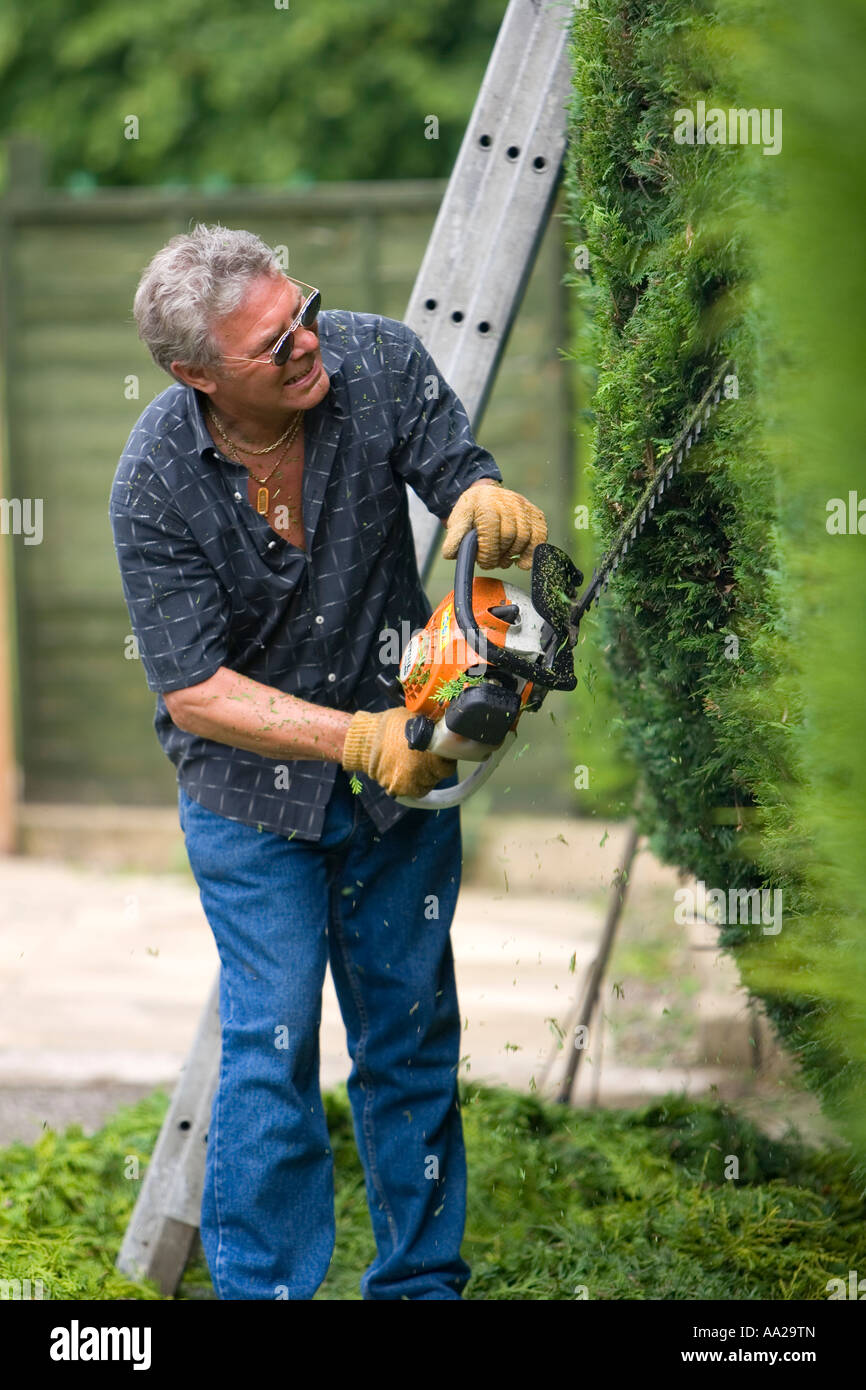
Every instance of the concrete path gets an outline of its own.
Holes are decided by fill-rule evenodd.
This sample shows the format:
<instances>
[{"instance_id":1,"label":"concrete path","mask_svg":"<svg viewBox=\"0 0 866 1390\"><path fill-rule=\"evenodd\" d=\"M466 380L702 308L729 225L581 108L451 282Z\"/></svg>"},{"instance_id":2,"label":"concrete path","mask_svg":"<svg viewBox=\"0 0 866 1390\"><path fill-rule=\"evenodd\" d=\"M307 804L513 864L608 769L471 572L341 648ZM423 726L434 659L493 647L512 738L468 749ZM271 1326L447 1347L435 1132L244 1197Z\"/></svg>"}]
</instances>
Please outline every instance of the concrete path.
<instances>
[{"instance_id":1,"label":"concrete path","mask_svg":"<svg viewBox=\"0 0 866 1390\"><path fill-rule=\"evenodd\" d=\"M189 1048L200 1011L219 962L191 875L121 874L42 858L0 858L0 1144L36 1137L46 1123L56 1127L76 1120L92 1131L117 1104L146 1093L159 1083L170 1089ZM553 822L535 821L490 829L474 882L464 884L452 930L461 1008L465 1021L462 1076L525 1088L539 1085L546 1060L555 1052L554 1081L566 1053L555 1042L596 950L608 888L625 837L621 827L612 826L603 846L596 823ZM709 1055L700 1038L674 1051L672 1063L641 1065L627 1046L629 1029L605 1033L602 1056L588 1057L579 1074L576 1101L631 1105L670 1089L733 1096L754 1090L748 1070L748 1023L735 969L696 928L679 946L683 969L694 972L693 1015L722 1018L721 1037L746 1037L745 1055ZM623 928L624 942L647 936L647 921L670 925L676 876L644 852L638 858ZM336 996L329 974L324 994L321 1042L323 1088L345 1079L350 1065ZM635 996L638 1021L661 1017L670 991L660 987Z\"/></svg>"}]
</instances>

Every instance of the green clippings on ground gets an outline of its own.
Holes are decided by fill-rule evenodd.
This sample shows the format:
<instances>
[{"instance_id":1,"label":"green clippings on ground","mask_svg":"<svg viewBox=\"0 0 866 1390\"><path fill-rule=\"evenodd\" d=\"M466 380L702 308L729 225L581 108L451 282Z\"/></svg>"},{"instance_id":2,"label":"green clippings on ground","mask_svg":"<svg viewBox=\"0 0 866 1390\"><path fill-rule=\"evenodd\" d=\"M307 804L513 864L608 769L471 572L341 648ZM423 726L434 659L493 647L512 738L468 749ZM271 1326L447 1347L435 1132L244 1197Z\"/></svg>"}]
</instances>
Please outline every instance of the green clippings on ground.
<instances>
[{"instance_id":1,"label":"green clippings on ground","mask_svg":"<svg viewBox=\"0 0 866 1390\"><path fill-rule=\"evenodd\" d=\"M86 1137L79 1125L70 1126L62 1135L47 1129L34 1145L15 1144L0 1151L0 1242L3 1278L42 1279L47 1299L149 1299L161 1297L154 1286L134 1286L114 1268L114 1260L168 1101L159 1091L132 1108L124 1106L97 1135ZM123 1177L137 1158L141 1178L137 1181Z\"/></svg>"},{"instance_id":2,"label":"green clippings on ground","mask_svg":"<svg viewBox=\"0 0 866 1390\"><path fill-rule=\"evenodd\" d=\"M463 1253L474 1271L464 1297L491 1300L572 1300L582 1285L590 1299L825 1299L827 1280L866 1266L866 1212L847 1173L844 1149L808 1150L792 1132L784 1141L770 1140L731 1108L670 1095L636 1111L574 1110L507 1090L460 1082L469 1172L468 1220ZM51 1299L151 1299L161 1297L153 1286L131 1285L113 1266L169 1098L160 1091L132 1107L123 1107L91 1138L73 1125L62 1136L48 1130L33 1147L19 1143L0 1151L0 1228L4 1278L42 1279ZM345 1086L324 1094L335 1168L337 1243L333 1264L317 1298L357 1301L361 1275L375 1253ZM209 1274L200 1251L188 1266L178 1297L182 1300L211 1296ZM142 1176L135 1182L123 1176L136 1156ZM724 1177L733 1155L739 1163L739 1180Z\"/></svg>"},{"instance_id":3,"label":"green clippings on ground","mask_svg":"<svg viewBox=\"0 0 866 1390\"><path fill-rule=\"evenodd\" d=\"M863 1207L846 1176L843 1154L808 1152L797 1141L771 1142L727 1107L694 1103L672 1096L634 1112L576 1112L512 1093L467 1087L464 1110L470 1170L470 1217L464 1253L475 1271L466 1296L501 1299L572 1299L583 1284L590 1299L683 1299L826 1298L826 1279L856 1266L855 1252L864 1250ZM724 1179L727 1154L739 1158L740 1181Z\"/></svg>"}]
</instances>

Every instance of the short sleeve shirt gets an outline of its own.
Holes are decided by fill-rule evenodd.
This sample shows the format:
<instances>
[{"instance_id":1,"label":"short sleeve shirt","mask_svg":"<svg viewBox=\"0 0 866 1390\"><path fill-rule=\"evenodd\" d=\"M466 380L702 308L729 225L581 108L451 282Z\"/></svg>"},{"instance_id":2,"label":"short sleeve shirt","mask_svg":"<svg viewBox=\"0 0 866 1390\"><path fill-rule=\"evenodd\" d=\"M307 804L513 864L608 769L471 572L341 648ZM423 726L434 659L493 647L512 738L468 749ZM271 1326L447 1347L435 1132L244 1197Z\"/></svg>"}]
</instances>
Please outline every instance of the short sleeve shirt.
<instances>
[{"instance_id":1,"label":"short sleeve shirt","mask_svg":"<svg viewBox=\"0 0 866 1390\"><path fill-rule=\"evenodd\" d=\"M247 500L248 469L218 452L204 422L202 395L178 382L153 399L132 430L114 476L108 507L123 590L148 686L157 694L154 727L164 751L176 768L178 782L192 799L223 816L289 837L318 841L339 765L336 761L266 757L179 730L168 715L163 694L204 682L223 666L302 700L345 711L380 711L394 703L377 679L383 670L393 675L410 634L426 624L432 610L419 578L408 509L407 483L439 520L445 520L462 492L480 477L503 481L493 457L474 441L465 410L415 333L401 322L373 314L323 310L318 321L322 364L330 379L328 395L305 415L302 503L305 549L281 538ZM362 806L382 832L407 813L378 783L360 773Z\"/></svg>"}]
</instances>

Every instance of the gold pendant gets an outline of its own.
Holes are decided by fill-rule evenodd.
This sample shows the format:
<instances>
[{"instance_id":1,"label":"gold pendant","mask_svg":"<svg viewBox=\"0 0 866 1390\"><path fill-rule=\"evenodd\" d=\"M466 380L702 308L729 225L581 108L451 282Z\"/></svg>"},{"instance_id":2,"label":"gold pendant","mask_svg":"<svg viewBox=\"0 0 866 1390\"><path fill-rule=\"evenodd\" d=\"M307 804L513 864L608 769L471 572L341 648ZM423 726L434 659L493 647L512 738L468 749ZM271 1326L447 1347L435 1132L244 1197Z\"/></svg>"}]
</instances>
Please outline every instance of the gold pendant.
<instances>
[{"instance_id":1,"label":"gold pendant","mask_svg":"<svg viewBox=\"0 0 866 1390\"><path fill-rule=\"evenodd\" d=\"M269 491L265 486L259 486L257 493L257 504L256 502L257 512L261 515L266 515L268 509L269 499Z\"/></svg>"}]
</instances>

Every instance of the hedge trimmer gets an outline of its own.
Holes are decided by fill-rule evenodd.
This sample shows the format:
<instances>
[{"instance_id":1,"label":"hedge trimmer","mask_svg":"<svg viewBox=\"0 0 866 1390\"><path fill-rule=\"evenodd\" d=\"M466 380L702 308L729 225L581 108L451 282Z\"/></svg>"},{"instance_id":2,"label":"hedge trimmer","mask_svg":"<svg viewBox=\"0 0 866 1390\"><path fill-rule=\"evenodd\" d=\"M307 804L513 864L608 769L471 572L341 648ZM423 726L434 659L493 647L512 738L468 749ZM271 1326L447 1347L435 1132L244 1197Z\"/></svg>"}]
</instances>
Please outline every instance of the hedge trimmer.
<instances>
[{"instance_id":1,"label":"hedge trimmer","mask_svg":"<svg viewBox=\"0 0 866 1390\"><path fill-rule=\"evenodd\" d=\"M572 690L577 686L573 657L581 619L606 589L619 564L645 526L721 400L724 377L734 368L725 360L635 504L582 594L583 575L565 552L548 542L537 545L533 553L530 596L514 585L499 580L473 577L479 538L473 528L464 536L457 553L454 588L433 612L424 629L412 636L403 653L397 677L380 677L391 693L400 693L415 716L405 724L410 748L432 751L445 758L478 763L473 772L454 787L435 789L421 798L395 797L406 806L434 810L462 803L485 783L516 739L517 722L525 711L537 711L550 690Z\"/></svg>"}]
</instances>

